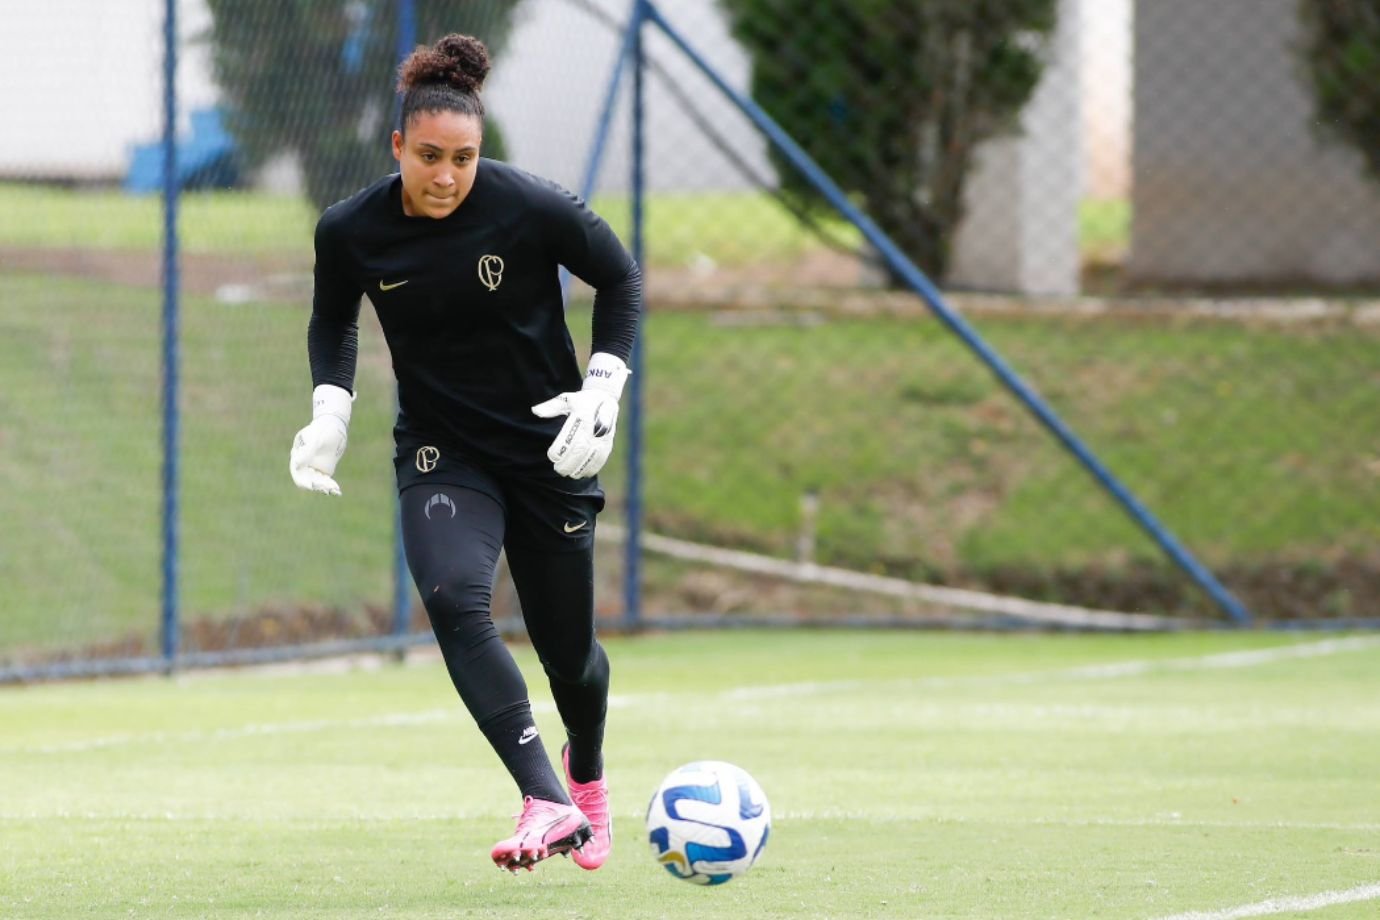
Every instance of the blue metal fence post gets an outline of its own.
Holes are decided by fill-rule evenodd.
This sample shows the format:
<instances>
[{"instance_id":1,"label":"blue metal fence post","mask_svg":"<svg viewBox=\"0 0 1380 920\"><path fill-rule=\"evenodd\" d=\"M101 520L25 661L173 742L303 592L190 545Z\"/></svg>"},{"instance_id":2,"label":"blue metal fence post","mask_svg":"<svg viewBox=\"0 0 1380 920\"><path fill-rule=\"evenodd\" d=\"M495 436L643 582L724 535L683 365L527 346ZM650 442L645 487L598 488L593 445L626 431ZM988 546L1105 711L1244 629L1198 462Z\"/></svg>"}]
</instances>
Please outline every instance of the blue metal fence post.
<instances>
[{"instance_id":1,"label":"blue metal fence post","mask_svg":"<svg viewBox=\"0 0 1380 920\"><path fill-rule=\"evenodd\" d=\"M178 604L178 555L179 481L178 458L179 430L178 399L178 317L179 307L178 218L176 69L177 59L176 0L165 0L164 42L163 147L163 309L162 313L163 415L161 648L164 670L170 674L175 668L180 638Z\"/></svg>"},{"instance_id":2,"label":"blue metal fence post","mask_svg":"<svg viewBox=\"0 0 1380 920\"><path fill-rule=\"evenodd\" d=\"M609 78L595 131L586 160L586 164L580 188L580 195L587 203L594 195L611 127L619 89L631 55L632 44L635 36L635 7L640 0L634 0L634 9L629 18L629 25L625 27L613 69ZM560 272L563 301L567 298L571 273L562 265Z\"/></svg>"},{"instance_id":3,"label":"blue metal fence post","mask_svg":"<svg viewBox=\"0 0 1380 920\"><path fill-rule=\"evenodd\" d=\"M970 349L1085 468L1176 565L1189 575L1236 624L1247 625L1253 620L1248 609L1215 578L1092 453L1044 400L992 349L962 317L949 308L939 290L879 227L847 198L844 192L758 104L729 85L720 74L678 33L649 0L639 0L643 17L655 24L718 89L742 112L831 204L852 223L883 257L887 264Z\"/></svg>"},{"instance_id":4,"label":"blue metal fence post","mask_svg":"<svg viewBox=\"0 0 1380 920\"><path fill-rule=\"evenodd\" d=\"M628 67L638 36L640 21L637 17L637 10L640 0L635 0L628 24L620 41L613 69L608 80L600 115L587 159L581 187L581 195L587 200L594 194L599 173L611 128L618 95L624 74Z\"/></svg>"},{"instance_id":5,"label":"blue metal fence post","mask_svg":"<svg viewBox=\"0 0 1380 920\"><path fill-rule=\"evenodd\" d=\"M400 659L405 655L405 645L401 640L410 632L412 585L403 542L400 501L395 500L394 533L394 558L393 562L394 582L392 635L398 641L396 653ZM400 0L398 11L396 55L399 65L417 45L417 26L414 0ZM401 113L400 96L396 112Z\"/></svg>"},{"instance_id":6,"label":"blue metal fence post","mask_svg":"<svg viewBox=\"0 0 1380 920\"><path fill-rule=\"evenodd\" d=\"M641 533L642 517L643 405L644 345L648 324L645 314L633 349L628 397L627 437L628 459L624 590L624 623L626 628L636 629L641 623ZM644 274L644 284L647 271L644 240L645 127L644 120L645 62L642 34L648 7L646 0L635 0L630 26L632 77L632 167L631 179L632 255Z\"/></svg>"}]
</instances>

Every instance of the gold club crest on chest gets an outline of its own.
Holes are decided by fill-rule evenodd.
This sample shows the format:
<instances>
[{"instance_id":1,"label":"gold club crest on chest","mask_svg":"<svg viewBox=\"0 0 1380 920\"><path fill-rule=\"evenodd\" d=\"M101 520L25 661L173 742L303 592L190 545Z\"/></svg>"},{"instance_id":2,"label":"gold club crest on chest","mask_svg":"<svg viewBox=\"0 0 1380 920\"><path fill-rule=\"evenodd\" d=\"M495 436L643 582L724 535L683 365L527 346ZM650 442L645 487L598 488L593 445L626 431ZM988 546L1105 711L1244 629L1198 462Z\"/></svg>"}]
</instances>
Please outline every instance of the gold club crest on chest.
<instances>
[{"instance_id":1,"label":"gold club crest on chest","mask_svg":"<svg viewBox=\"0 0 1380 920\"><path fill-rule=\"evenodd\" d=\"M478 274L481 281L489 291L495 291L501 283L504 269L504 262L501 257L494 255L484 255L478 261Z\"/></svg>"}]
</instances>

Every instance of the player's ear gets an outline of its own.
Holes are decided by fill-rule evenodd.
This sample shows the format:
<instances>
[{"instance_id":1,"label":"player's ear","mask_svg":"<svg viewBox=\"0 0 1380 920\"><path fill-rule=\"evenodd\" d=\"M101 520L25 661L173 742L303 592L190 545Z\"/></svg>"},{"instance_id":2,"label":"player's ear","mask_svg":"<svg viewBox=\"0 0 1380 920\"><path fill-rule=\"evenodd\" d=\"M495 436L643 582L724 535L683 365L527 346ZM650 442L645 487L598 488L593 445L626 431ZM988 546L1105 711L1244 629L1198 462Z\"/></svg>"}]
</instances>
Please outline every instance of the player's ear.
<instances>
[{"instance_id":1,"label":"player's ear","mask_svg":"<svg viewBox=\"0 0 1380 920\"><path fill-rule=\"evenodd\" d=\"M395 160L401 161L403 149L403 136L400 130L394 130L391 137L392 151Z\"/></svg>"}]
</instances>

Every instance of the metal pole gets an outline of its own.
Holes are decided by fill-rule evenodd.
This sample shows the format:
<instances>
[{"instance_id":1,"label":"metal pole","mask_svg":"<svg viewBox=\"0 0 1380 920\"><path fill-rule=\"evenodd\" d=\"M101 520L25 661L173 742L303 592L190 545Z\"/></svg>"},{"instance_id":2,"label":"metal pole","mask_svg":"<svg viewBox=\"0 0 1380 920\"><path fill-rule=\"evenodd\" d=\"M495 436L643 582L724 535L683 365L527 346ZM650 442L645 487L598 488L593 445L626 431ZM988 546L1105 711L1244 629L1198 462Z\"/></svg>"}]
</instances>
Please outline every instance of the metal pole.
<instances>
[{"instance_id":1,"label":"metal pole","mask_svg":"<svg viewBox=\"0 0 1380 920\"><path fill-rule=\"evenodd\" d=\"M665 19L649 0L640 0L644 17L654 23L772 142L832 205L855 225L884 258L891 269L925 300L932 311L963 341L1122 506L1174 562L1199 584L1231 619L1242 626L1251 623L1251 613L1120 483L1055 413L962 318L947 306L941 293L881 229L856 207L833 181L760 106L731 87Z\"/></svg>"},{"instance_id":2,"label":"metal pole","mask_svg":"<svg viewBox=\"0 0 1380 920\"><path fill-rule=\"evenodd\" d=\"M608 81L600 116L587 160L580 193L586 200L593 195L611 127L619 89L633 51L640 28L640 21L636 16L636 7L639 0L635 0L629 23L622 37L613 70Z\"/></svg>"},{"instance_id":3,"label":"metal pole","mask_svg":"<svg viewBox=\"0 0 1380 920\"><path fill-rule=\"evenodd\" d=\"M587 203L594 194L617 102L617 95L630 58L635 34L634 21L634 11L629 17L629 24L624 30L613 69L609 78L594 136L592 140L580 189L580 195ZM560 270L560 279L563 302L567 299L571 273L562 266ZM635 7L638 0L634 0Z\"/></svg>"},{"instance_id":4,"label":"metal pole","mask_svg":"<svg viewBox=\"0 0 1380 920\"><path fill-rule=\"evenodd\" d=\"M396 48L396 53L399 65L413 51L417 44L417 22L415 4L414 0L399 0L398 17L398 36Z\"/></svg>"},{"instance_id":5,"label":"metal pole","mask_svg":"<svg viewBox=\"0 0 1380 920\"><path fill-rule=\"evenodd\" d=\"M392 636L397 639L407 635L410 629L412 584L403 542L400 501L395 499L394 516L394 557L393 562L394 580ZM398 9L396 54L399 65L413 51L417 43L417 24L414 0L400 0ZM395 654L400 659L405 656L405 646L398 644ZM400 112L401 108L399 97L396 112Z\"/></svg>"},{"instance_id":6,"label":"metal pole","mask_svg":"<svg viewBox=\"0 0 1380 920\"><path fill-rule=\"evenodd\" d=\"M641 550L640 541L642 525L643 400L644 348L648 324L644 315L640 333L635 341L632 356L627 419L628 459L624 593L624 621L627 628L635 630L641 623ZM636 0L629 28L633 69L632 118L632 255L646 277L644 234L645 136L645 61L642 40L642 26L649 7L646 0Z\"/></svg>"},{"instance_id":7,"label":"metal pole","mask_svg":"<svg viewBox=\"0 0 1380 920\"><path fill-rule=\"evenodd\" d=\"M163 126L163 305L162 318L163 408L161 649L164 669L168 674L174 670L180 641L178 605L179 493L178 447L179 439L178 316L179 312L178 211L176 70L177 60L176 0L165 0Z\"/></svg>"}]
</instances>

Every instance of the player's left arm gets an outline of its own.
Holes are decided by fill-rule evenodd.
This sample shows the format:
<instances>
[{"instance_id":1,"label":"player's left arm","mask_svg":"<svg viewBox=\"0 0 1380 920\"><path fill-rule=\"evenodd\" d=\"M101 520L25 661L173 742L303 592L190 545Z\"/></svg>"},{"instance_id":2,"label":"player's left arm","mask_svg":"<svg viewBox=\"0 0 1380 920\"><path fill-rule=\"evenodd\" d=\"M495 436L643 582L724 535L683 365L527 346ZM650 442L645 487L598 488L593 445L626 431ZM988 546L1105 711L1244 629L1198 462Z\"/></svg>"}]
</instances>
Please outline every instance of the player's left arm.
<instances>
[{"instance_id":1,"label":"player's left arm","mask_svg":"<svg viewBox=\"0 0 1380 920\"><path fill-rule=\"evenodd\" d=\"M557 395L531 409L539 417L568 416L547 454L558 474L579 480L597 474L612 452L621 393L630 371L628 366L642 311L643 292L641 271L606 222L586 206L579 197L553 186L540 203L549 245L558 262L594 288L592 351L582 389Z\"/></svg>"}]
</instances>

